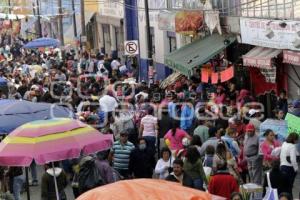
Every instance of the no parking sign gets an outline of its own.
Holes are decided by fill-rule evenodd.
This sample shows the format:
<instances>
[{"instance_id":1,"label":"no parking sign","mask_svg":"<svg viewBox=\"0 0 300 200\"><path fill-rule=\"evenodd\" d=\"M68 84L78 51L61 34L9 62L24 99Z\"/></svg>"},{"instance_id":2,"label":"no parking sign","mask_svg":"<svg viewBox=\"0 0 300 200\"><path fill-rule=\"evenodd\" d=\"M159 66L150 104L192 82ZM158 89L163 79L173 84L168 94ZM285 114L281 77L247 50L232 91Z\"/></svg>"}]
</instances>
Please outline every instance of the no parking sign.
<instances>
[{"instance_id":1,"label":"no parking sign","mask_svg":"<svg viewBox=\"0 0 300 200\"><path fill-rule=\"evenodd\" d=\"M133 40L129 41L125 41L124 43L125 55L131 56L134 55L138 55L139 53L139 51L138 40Z\"/></svg>"}]
</instances>

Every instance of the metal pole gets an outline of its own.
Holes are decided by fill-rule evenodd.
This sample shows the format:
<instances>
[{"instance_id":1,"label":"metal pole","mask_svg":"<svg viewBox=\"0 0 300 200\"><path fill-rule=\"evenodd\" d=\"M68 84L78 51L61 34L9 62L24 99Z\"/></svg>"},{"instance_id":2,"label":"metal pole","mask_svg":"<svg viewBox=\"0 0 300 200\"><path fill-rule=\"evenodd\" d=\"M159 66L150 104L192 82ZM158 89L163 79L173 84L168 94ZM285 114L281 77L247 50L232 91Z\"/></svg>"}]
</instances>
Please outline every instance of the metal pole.
<instances>
[{"instance_id":1,"label":"metal pole","mask_svg":"<svg viewBox=\"0 0 300 200\"><path fill-rule=\"evenodd\" d=\"M38 32L40 39L42 36L42 28L41 24L40 9L40 5L39 0L36 0L37 9L38 21Z\"/></svg>"},{"instance_id":2,"label":"metal pole","mask_svg":"<svg viewBox=\"0 0 300 200\"><path fill-rule=\"evenodd\" d=\"M62 46L64 46L64 37L63 30L63 26L62 17L63 19L62 13L63 15L62 8L62 1L60 0L58 0L59 18L58 16L59 22L59 38Z\"/></svg>"},{"instance_id":3,"label":"metal pole","mask_svg":"<svg viewBox=\"0 0 300 200\"><path fill-rule=\"evenodd\" d=\"M75 5L74 0L72 0L72 4L73 16L73 24L74 32L74 36L77 37L77 27L76 20Z\"/></svg>"},{"instance_id":4,"label":"metal pole","mask_svg":"<svg viewBox=\"0 0 300 200\"><path fill-rule=\"evenodd\" d=\"M148 0L145 0L145 12L146 28L147 43L148 47L148 64L147 75L148 73L149 67L152 67L153 66L152 51L152 42L151 35L150 30L151 32L150 25L149 8L148 4Z\"/></svg>"},{"instance_id":5,"label":"metal pole","mask_svg":"<svg viewBox=\"0 0 300 200\"><path fill-rule=\"evenodd\" d=\"M27 196L27 200L30 200L30 195L29 182L28 167L25 167L25 171L26 181L26 188Z\"/></svg>"},{"instance_id":6,"label":"metal pole","mask_svg":"<svg viewBox=\"0 0 300 200\"><path fill-rule=\"evenodd\" d=\"M85 21L85 11L84 0L81 0L81 22L82 34L80 35L85 36L86 36Z\"/></svg>"}]
</instances>

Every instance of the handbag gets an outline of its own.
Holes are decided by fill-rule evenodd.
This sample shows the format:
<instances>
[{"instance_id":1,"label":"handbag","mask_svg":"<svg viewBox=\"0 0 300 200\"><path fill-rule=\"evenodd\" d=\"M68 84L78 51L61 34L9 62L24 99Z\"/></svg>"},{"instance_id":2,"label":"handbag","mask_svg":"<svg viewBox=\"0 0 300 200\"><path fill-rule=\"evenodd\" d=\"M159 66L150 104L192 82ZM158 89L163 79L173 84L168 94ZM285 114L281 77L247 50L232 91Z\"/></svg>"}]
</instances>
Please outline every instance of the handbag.
<instances>
[{"instance_id":1,"label":"handbag","mask_svg":"<svg viewBox=\"0 0 300 200\"><path fill-rule=\"evenodd\" d=\"M277 189L273 188L272 189L270 178L270 173L268 172L266 173L267 177L268 187L266 189L266 193L263 199L264 200L276 200L280 199L278 197L278 193Z\"/></svg>"}]
</instances>

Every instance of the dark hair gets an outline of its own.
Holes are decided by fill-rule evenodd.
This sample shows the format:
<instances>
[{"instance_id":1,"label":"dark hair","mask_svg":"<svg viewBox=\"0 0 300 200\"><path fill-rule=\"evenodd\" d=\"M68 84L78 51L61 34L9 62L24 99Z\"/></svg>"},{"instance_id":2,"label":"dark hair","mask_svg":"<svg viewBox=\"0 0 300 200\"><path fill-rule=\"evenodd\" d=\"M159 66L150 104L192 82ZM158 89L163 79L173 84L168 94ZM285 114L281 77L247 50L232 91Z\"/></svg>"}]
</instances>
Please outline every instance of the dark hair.
<instances>
[{"instance_id":1,"label":"dark hair","mask_svg":"<svg viewBox=\"0 0 300 200\"><path fill-rule=\"evenodd\" d=\"M143 137L139 138L138 139L138 143L139 145L140 141L144 140L146 143L147 145L147 142L145 138Z\"/></svg>"},{"instance_id":2,"label":"dark hair","mask_svg":"<svg viewBox=\"0 0 300 200\"><path fill-rule=\"evenodd\" d=\"M272 170L280 170L280 160L279 159L277 160L273 160L271 164L272 168Z\"/></svg>"},{"instance_id":3,"label":"dark hair","mask_svg":"<svg viewBox=\"0 0 300 200\"><path fill-rule=\"evenodd\" d=\"M209 137L214 137L216 134L218 130L217 128L213 127L209 128L209 132L208 130L209 134Z\"/></svg>"},{"instance_id":4,"label":"dark hair","mask_svg":"<svg viewBox=\"0 0 300 200\"><path fill-rule=\"evenodd\" d=\"M262 136L267 137L270 133L274 132L270 129L267 129L264 133L264 135Z\"/></svg>"},{"instance_id":5,"label":"dark hair","mask_svg":"<svg viewBox=\"0 0 300 200\"><path fill-rule=\"evenodd\" d=\"M162 159L163 155L164 152L168 152L171 157L171 152L169 148L165 147L164 147L161 149L160 156Z\"/></svg>"},{"instance_id":6,"label":"dark hair","mask_svg":"<svg viewBox=\"0 0 300 200\"><path fill-rule=\"evenodd\" d=\"M200 154L196 147L192 147L194 146L190 147L187 149L186 157L187 161L193 164L197 162L197 161L200 157Z\"/></svg>"},{"instance_id":7,"label":"dark hair","mask_svg":"<svg viewBox=\"0 0 300 200\"><path fill-rule=\"evenodd\" d=\"M295 144L298 139L299 139L299 135L298 134L293 132L294 133L290 133L286 139L286 142L289 143Z\"/></svg>"},{"instance_id":8,"label":"dark hair","mask_svg":"<svg viewBox=\"0 0 300 200\"><path fill-rule=\"evenodd\" d=\"M153 115L154 114L154 110L152 106L148 105L147 112L148 115Z\"/></svg>"},{"instance_id":9,"label":"dark hair","mask_svg":"<svg viewBox=\"0 0 300 200\"><path fill-rule=\"evenodd\" d=\"M171 128L172 132L172 136L175 136L176 132L176 129L179 128L180 124L178 120L173 120L172 123L172 130Z\"/></svg>"},{"instance_id":10,"label":"dark hair","mask_svg":"<svg viewBox=\"0 0 300 200\"><path fill-rule=\"evenodd\" d=\"M284 192L280 194L279 197L279 198L284 197L285 197L289 200L292 200L292 198L291 194Z\"/></svg>"},{"instance_id":11,"label":"dark hair","mask_svg":"<svg viewBox=\"0 0 300 200\"><path fill-rule=\"evenodd\" d=\"M176 164L181 166L182 168L184 164L182 160L177 158L177 159L174 160L173 165Z\"/></svg>"},{"instance_id":12,"label":"dark hair","mask_svg":"<svg viewBox=\"0 0 300 200\"><path fill-rule=\"evenodd\" d=\"M210 145L209 144L206 148L206 154L209 155L214 155L215 154L215 150L214 146Z\"/></svg>"},{"instance_id":13,"label":"dark hair","mask_svg":"<svg viewBox=\"0 0 300 200\"><path fill-rule=\"evenodd\" d=\"M191 146L192 145L202 146L202 142L200 136L196 135L193 135L191 142Z\"/></svg>"},{"instance_id":14,"label":"dark hair","mask_svg":"<svg viewBox=\"0 0 300 200\"><path fill-rule=\"evenodd\" d=\"M216 154L220 155L220 156L226 160L226 153L227 149L226 151L226 145L222 142L218 143L218 144L216 148Z\"/></svg>"},{"instance_id":15,"label":"dark hair","mask_svg":"<svg viewBox=\"0 0 300 200\"><path fill-rule=\"evenodd\" d=\"M239 196L240 199L243 200L243 198L241 194L242 193L237 192L233 192L230 197L231 200L236 196Z\"/></svg>"}]
</instances>

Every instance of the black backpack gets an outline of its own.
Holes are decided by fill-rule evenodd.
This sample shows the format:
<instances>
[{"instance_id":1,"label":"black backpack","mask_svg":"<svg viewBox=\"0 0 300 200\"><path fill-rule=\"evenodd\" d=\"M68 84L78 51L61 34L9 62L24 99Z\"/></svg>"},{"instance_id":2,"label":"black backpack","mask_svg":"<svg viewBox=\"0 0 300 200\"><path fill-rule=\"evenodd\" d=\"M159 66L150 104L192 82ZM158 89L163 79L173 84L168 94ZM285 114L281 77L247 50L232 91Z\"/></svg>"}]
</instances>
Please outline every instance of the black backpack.
<instances>
[{"instance_id":1,"label":"black backpack","mask_svg":"<svg viewBox=\"0 0 300 200\"><path fill-rule=\"evenodd\" d=\"M80 168L78 179L79 193L81 194L87 191L97 187L103 185L103 181L99 170L96 165L94 160L88 160L90 161L86 161Z\"/></svg>"}]
</instances>

